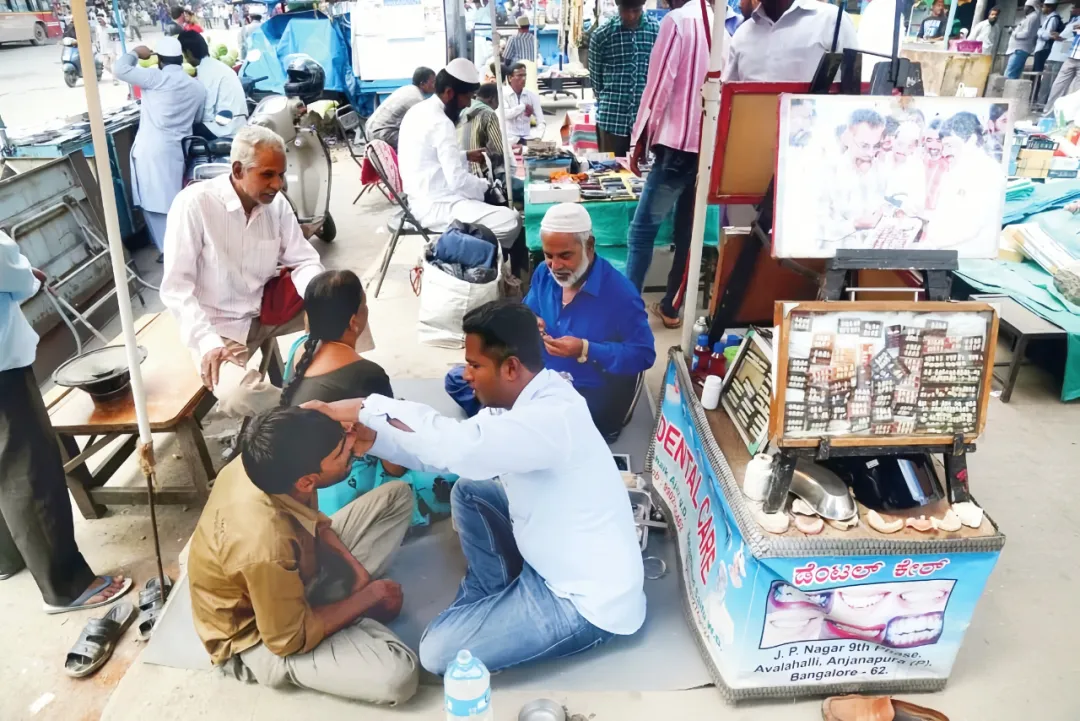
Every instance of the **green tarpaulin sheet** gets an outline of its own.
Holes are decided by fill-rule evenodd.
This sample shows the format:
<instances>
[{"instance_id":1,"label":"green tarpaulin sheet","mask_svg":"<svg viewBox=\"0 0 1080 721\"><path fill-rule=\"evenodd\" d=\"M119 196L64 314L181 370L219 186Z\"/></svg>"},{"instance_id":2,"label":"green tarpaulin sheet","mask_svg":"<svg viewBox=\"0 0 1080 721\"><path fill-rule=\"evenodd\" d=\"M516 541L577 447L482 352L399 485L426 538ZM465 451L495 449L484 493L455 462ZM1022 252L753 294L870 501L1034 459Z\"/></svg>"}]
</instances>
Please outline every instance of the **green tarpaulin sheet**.
<instances>
[{"instance_id":1,"label":"green tarpaulin sheet","mask_svg":"<svg viewBox=\"0 0 1080 721\"><path fill-rule=\"evenodd\" d=\"M1057 325L1068 333L1066 366L1061 395L1063 402L1080 398L1080 307L1067 301L1055 288L1051 275L1033 262L1015 263L996 260L961 260L957 275L973 286L984 292L1008 295L1034 313L1048 321Z\"/></svg>"}]
</instances>

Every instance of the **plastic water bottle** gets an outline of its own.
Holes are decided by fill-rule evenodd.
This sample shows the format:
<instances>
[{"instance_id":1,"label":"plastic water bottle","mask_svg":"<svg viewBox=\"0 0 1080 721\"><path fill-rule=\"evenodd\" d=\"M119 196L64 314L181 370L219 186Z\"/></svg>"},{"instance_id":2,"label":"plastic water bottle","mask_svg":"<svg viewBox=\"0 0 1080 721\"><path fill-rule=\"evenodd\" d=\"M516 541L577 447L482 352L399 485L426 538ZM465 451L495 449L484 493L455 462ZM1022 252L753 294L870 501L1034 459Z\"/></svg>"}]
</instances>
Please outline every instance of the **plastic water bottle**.
<instances>
[{"instance_id":1,"label":"plastic water bottle","mask_svg":"<svg viewBox=\"0 0 1080 721\"><path fill-rule=\"evenodd\" d=\"M709 374L723 378L726 373L726 361L723 353L725 346L725 341L722 339L714 344L711 357L709 363Z\"/></svg>"},{"instance_id":2,"label":"plastic water bottle","mask_svg":"<svg viewBox=\"0 0 1080 721\"><path fill-rule=\"evenodd\" d=\"M460 650L454 662L444 672L444 695L447 721L460 721L465 718L471 721L492 721L494 717L491 708L490 675L484 664L467 650Z\"/></svg>"},{"instance_id":3,"label":"plastic water bottle","mask_svg":"<svg viewBox=\"0 0 1080 721\"><path fill-rule=\"evenodd\" d=\"M694 360L691 375L702 380L709 374L709 364L711 357L711 352L708 346L708 337L707 333L702 333L697 339L693 354Z\"/></svg>"}]
</instances>

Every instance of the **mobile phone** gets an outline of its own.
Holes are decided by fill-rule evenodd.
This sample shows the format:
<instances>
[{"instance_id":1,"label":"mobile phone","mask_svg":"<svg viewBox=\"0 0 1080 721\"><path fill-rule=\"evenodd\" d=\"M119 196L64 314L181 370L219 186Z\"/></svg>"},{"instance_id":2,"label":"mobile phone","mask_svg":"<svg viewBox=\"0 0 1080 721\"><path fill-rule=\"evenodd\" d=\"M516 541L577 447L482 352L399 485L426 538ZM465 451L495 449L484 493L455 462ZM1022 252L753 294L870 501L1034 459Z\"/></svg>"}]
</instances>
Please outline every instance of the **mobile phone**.
<instances>
[{"instance_id":1,"label":"mobile phone","mask_svg":"<svg viewBox=\"0 0 1080 721\"><path fill-rule=\"evenodd\" d=\"M628 472L631 470L630 465L630 456L627 454L612 454L618 470Z\"/></svg>"}]
</instances>

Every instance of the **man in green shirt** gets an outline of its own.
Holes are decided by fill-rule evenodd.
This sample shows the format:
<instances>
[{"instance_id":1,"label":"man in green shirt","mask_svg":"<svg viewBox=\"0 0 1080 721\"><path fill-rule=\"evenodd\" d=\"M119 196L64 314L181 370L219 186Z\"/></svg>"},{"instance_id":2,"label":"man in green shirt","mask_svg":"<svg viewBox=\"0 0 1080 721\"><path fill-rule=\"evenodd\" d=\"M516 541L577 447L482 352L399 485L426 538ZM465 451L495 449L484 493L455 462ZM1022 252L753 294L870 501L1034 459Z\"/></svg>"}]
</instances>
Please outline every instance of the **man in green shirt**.
<instances>
[{"instance_id":1,"label":"man in green shirt","mask_svg":"<svg viewBox=\"0 0 1080 721\"><path fill-rule=\"evenodd\" d=\"M659 23L643 12L644 0L617 0L619 15L602 23L590 37L589 52L589 68L592 88L597 99L596 121L599 152L612 152L617 156L626 156L629 152L631 131L635 121L639 104L647 79L650 55L659 31Z\"/></svg>"}]
</instances>

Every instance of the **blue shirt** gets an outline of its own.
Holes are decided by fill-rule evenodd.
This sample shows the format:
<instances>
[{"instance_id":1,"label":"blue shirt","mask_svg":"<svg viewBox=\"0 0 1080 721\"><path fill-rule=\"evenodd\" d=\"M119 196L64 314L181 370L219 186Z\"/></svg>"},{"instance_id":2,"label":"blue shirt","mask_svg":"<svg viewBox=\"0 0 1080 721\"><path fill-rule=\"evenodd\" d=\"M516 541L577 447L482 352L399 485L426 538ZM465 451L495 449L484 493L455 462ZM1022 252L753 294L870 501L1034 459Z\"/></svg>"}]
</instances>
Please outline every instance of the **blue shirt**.
<instances>
[{"instance_id":1,"label":"blue shirt","mask_svg":"<svg viewBox=\"0 0 1080 721\"><path fill-rule=\"evenodd\" d=\"M32 274L30 262L20 253L17 243L0 230L0 372L30 366L35 361L38 336L25 317L20 307L21 302L33 296L38 290L39 282Z\"/></svg>"},{"instance_id":2,"label":"blue shirt","mask_svg":"<svg viewBox=\"0 0 1080 721\"><path fill-rule=\"evenodd\" d=\"M554 338L570 336L589 340L588 361L582 364L575 358L553 357L545 351L544 360L547 368L572 375L575 387L597 387L603 385L605 373L635 376L651 367L656 359L654 340L643 301L629 280L598 254L592 268L579 292L567 307L562 305L562 289L551 274L546 263L536 269L525 303L546 324L546 332Z\"/></svg>"}]
</instances>

